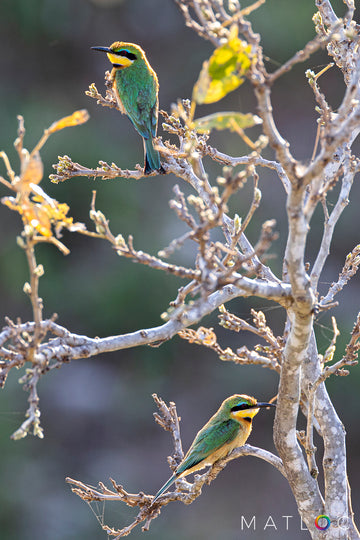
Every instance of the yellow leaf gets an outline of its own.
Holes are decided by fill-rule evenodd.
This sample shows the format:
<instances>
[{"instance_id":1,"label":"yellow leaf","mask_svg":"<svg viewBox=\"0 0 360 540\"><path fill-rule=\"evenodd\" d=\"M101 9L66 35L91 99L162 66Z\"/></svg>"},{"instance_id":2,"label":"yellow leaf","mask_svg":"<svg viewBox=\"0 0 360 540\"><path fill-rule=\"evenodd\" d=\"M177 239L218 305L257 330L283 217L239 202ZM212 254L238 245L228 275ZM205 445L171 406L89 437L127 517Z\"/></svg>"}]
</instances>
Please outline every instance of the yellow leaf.
<instances>
[{"instance_id":1,"label":"yellow leaf","mask_svg":"<svg viewBox=\"0 0 360 540\"><path fill-rule=\"evenodd\" d=\"M24 212L24 216L32 227L39 233L43 236L47 237L51 237L53 235L51 227L51 221L45 209L41 207L36 205L32 205L31 212L25 213Z\"/></svg>"},{"instance_id":2,"label":"yellow leaf","mask_svg":"<svg viewBox=\"0 0 360 540\"><path fill-rule=\"evenodd\" d=\"M35 184L39 184L43 177L43 164L39 152L35 152L29 160L28 160L24 171L22 171L20 178L20 184L17 184L17 190L22 192L25 190L30 191L29 184L31 183ZM26 163L26 161L23 162Z\"/></svg>"},{"instance_id":3,"label":"yellow leaf","mask_svg":"<svg viewBox=\"0 0 360 540\"><path fill-rule=\"evenodd\" d=\"M19 204L17 210L22 216L25 225L29 225L35 230L43 236L48 237L52 237L51 222L44 208L39 205L34 204L33 202L28 199Z\"/></svg>"},{"instance_id":4,"label":"yellow leaf","mask_svg":"<svg viewBox=\"0 0 360 540\"><path fill-rule=\"evenodd\" d=\"M62 228L65 227L71 230L78 230L84 227L79 223L73 224L73 217L66 217L70 207L65 203L60 203L54 199L46 199L40 195L36 194L33 198L23 197L16 199L12 197L5 197L1 199L1 202L12 210L18 212L22 217L24 225L28 225L40 234L48 238L53 236L52 226L54 226L56 234L59 234Z\"/></svg>"},{"instance_id":5,"label":"yellow leaf","mask_svg":"<svg viewBox=\"0 0 360 540\"><path fill-rule=\"evenodd\" d=\"M194 86L192 99L197 103L201 104L206 102L206 98L211 84L211 79L209 75L208 69L209 61L204 61L197 81Z\"/></svg>"},{"instance_id":6,"label":"yellow leaf","mask_svg":"<svg viewBox=\"0 0 360 540\"><path fill-rule=\"evenodd\" d=\"M200 133L204 133L215 129L220 130L229 129L232 131L236 131L236 129L245 129L261 123L261 119L257 116L250 113L245 114L234 112L219 112L195 120L194 122L196 130Z\"/></svg>"},{"instance_id":7,"label":"yellow leaf","mask_svg":"<svg viewBox=\"0 0 360 540\"><path fill-rule=\"evenodd\" d=\"M228 42L222 45L215 50L209 60L204 62L198 80L195 85L193 91L193 100L200 104L205 103L212 103L220 100L226 95L240 86L244 81L243 77L250 67L253 59L251 45L241 40L233 33Z\"/></svg>"},{"instance_id":8,"label":"yellow leaf","mask_svg":"<svg viewBox=\"0 0 360 540\"><path fill-rule=\"evenodd\" d=\"M51 134L55 132L63 129L67 127L76 126L85 123L89 118L89 112L85 109L80 110L76 111L71 115L63 118L55 122L49 127L48 132Z\"/></svg>"}]
</instances>

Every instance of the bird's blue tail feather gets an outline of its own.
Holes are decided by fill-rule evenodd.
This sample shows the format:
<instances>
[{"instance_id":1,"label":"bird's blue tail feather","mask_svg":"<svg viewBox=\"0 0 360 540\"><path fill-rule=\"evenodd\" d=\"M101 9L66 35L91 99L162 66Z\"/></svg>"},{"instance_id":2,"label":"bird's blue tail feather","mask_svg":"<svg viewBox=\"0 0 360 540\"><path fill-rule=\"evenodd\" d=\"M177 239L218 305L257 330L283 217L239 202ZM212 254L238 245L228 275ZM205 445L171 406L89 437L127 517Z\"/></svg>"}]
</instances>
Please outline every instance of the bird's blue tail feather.
<instances>
[{"instance_id":1,"label":"bird's blue tail feather","mask_svg":"<svg viewBox=\"0 0 360 540\"><path fill-rule=\"evenodd\" d=\"M169 488L171 484L175 482L179 475L175 474L173 474L170 478L160 489L155 496L152 502L152 504Z\"/></svg>"},{"instance_id":2,"label":"bird's blue tail feather","mask_svg":"<svg viewBox=\"0 0 360 540\"><path fill-rule=\"evenodd\" d=\"M153 141L151 137L147 138L149 139L144 139L145 153L145 174L149 174L154 171L161 169L161 165L159 152L155 149L153 145Z\"/></svg>"}]
</instances>

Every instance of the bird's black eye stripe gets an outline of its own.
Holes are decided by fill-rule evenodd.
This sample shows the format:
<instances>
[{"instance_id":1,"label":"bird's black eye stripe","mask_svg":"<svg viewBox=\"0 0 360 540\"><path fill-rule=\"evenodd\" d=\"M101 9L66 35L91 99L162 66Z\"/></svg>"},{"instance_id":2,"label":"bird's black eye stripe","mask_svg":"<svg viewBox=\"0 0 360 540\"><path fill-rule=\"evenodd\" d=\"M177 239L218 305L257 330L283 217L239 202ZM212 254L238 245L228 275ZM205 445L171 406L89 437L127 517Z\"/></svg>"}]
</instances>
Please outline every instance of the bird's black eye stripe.
<instances>
[{"instance_id":1,"label":"bird's black eye stripe","mask_svg":"<svg viewBox=\"0 0 360 540\"><path fill-rule=\"evenodd\" d=\"M245 410L253 407L253 406L246 403L242 403L242 404L237 405L231 408L231 411L235 412L236 411Z\"/></svg>"},{"instance_id":2,"label":"bird's black eye stripe","mask_svg":"<svg viewBox=\"0 0 360 540\"><path fill-rule=\"evenodd\" d=\"M115 51L114 50L113 54L128 58L130 60L134 60L138 57L135 54L125 49L121 49L123 50Z\"/></svg>"}]
</instances>

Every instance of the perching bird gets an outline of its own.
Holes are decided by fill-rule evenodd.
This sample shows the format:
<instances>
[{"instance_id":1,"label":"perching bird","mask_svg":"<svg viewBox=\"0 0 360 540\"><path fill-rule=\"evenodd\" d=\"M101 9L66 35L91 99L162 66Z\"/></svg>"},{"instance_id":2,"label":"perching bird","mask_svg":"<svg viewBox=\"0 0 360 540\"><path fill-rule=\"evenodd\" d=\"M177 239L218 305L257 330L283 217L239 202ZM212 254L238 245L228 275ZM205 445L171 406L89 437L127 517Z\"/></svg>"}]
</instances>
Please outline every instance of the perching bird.
<instances>
[{"instance_id":1,"label":"perching bird","mask_svg":"<svg viewBox=\"0 0 360 540\"><path fill-rule=\"evenodd\" d=\"M183 460L177 467L173 475L162 487L154 497L152 504L178 479L212 464L228 455L235 448L244 445L250 434L252 427L252 419L259 412L260 408L275 406L273 403L260 403L253 397L235 394L225 399L218 410L198 433Z\"/></svg>"},{"instance_id":2,"label":"perching bird","mask_svg":"<svg viewBox=\"0 0 360 540\"><path fill-rule=\"evenodd\" d=\"M123 42L115 42L109 47L92 47L92 49L105 52L113 66L111 74L114 93L121 112L127 115L136 129L143 138L144 143L145 161L144 173L149 174L153 171L164 172L161 166L159 152L153 147L153 139L156 135L158 118L158 94L159 86L157 76L151 67L141 47L135 44Z\"/></svg>"}]
</instances>

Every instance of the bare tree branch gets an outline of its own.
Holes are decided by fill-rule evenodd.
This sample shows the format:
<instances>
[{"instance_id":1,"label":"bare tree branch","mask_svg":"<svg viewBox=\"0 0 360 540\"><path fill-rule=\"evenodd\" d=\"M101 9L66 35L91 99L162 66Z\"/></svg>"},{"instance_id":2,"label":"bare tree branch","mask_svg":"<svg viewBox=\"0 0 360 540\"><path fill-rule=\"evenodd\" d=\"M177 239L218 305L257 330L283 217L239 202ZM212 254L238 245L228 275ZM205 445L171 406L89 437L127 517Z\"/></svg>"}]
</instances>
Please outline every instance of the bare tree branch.
<instances>
[{"instance_id":1,"label":"bare tree branch","mask_svg":"<svg viewBox=\"0 0 360 540\"><path fill-rule=\"evenodd\" d=\"M253 456L264 460L275 467L281 474L285 474L281 460L270 452L249 445L245 445L235 449L224 458L214 463L207 472L201 475L195 474L193 484L184 479L176 480L176 491L164 493L153 505L154 496L142 493L130 494L120 485L110 478L113 489L107 488L104 483L99 482L99 488L95 488L80 481L70 478L66 478L66 482L70 484L73 492L86 502L99 501L117 501L122 502L131 507L139 506L139 512L131 524L121 529L115 529L102 523L102 528L111 536L116 536L115 540L128 535L138 524L145 522L142 531L148 530L152 520L159 516L162 508L171 502L178 500L188 505L201 495L202 487L211 483L230 461L242 456ZM160 413L154 413L155 421L164 429L171 433L174 445L174 454L168 459L172 471L183 457L179 423L180 419L177 414L176 407L172 402L167 406L164 401L155 394L152 394Z\"/></svg>"}]
</instances>

